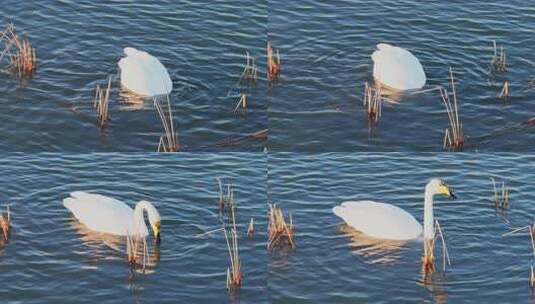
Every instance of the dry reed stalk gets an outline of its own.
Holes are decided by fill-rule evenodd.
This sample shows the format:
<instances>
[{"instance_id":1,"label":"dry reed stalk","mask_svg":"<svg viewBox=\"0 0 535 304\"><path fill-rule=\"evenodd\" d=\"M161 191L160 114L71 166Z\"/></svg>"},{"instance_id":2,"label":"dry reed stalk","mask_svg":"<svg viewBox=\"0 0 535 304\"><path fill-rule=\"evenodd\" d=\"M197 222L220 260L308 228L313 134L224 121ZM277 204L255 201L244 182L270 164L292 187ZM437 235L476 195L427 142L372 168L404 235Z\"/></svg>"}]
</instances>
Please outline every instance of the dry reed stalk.
<instances>
[{"instance_id":1,"label":"dry reed stalk","mask_svg":"<svg viewBox=\"0 0 535 304\"><path fill-rule=\"evenodd\" d=\"M500 47L500 54L498 54L497 46L495 40L493 40L494 55L491 61L491 71L496 72L505 72L507 71L506 62L506 55L503 46Z\"/></svg>"},{"instance_id":2,"label":"dry reed stalk","mask_svg":"<svg viewBox=\"0 0 535 304\"><path fill-rule=\"evenodd\" d=\"M247 235L250 239L251 238L254 236L255 230L254 226L255 222L254 223L254 218L251 218L247 231Z\"/></svg>"},{"instance_id":3,"label":"dry reed stalk","mask_svg":"<svg viewBox=\"0 0 535 304\"><path fill-rule=\"evenodd\" d=\"M233 111L235 113L236 113L241 110L239 109L245 110L247 106L247 95L243 93L241 95L240 93L240 98L237 103Z\"/></svg>"},{"instance_id":4,"label":"dry reed stalk","mask_svg":"<svg viewBox=\"0 0 535 304\"><path fill-rule=\"evenodd\" d=\"M532 251L534 257L535 259L535 241L534 237L535 229L535 222L532 226L528 226L529 228L529 232L531 241ZM532 264L531 266L530 285L532 288L535 287L535 277L534 268Z\"/></svg>"},{"instance_id":5,"label":"dry reed stalk","mask_svg":"<svg viewBox=\"0 0 535 304\"><path fill-rule=\"evenodd\" d=\"M217 178L219 187L219 209L220 213L224 212L227 206L229 210L234 207L234 192L231 184L226 184L226 193L223 192L224 187L220 178Z\"/></svg>"},{"instance_id":6,"label":"dry reed stalk","mask_svg":"<svg viewBox=\"0 0 535 304\"><path fill-rule=\"evenodd\" d=\"M246 52L246 65L239 79L237 84L240 84L244 79L246 82L255 84L258 78L258 71L257 66L255 62L255 58L247 51Z\"/></svg>"},{"instance_id":7,"label":"dry reed stalk","mask_svg":"<svg viewBox=\"0 0 535 304\"><path fill-rule=\"evenodd\" d=\"M523 230L528 229L529 237L530 235L532 254L533 254L533 258L535 258L535 223L531 224L533 225L529 225L517 228L509 232L502 234L503 237L515 234L516 233ZM529 282L531 287L534 288L535 286L535 276L534 267L532 264L530 267L530 275Z\"/></svg>"},{"instance_id":8,"label":"dry reed stalk","mask_svg":"<svg viewBox=\"0 0 535 304\"><path fill-rule=\"evenodd\" d=\"M289 224L287 224L283 213L282 209L275 204L269 204L268 219L268 243L267 248L271 249L283 239L286 239L291 248L295 248L294 234L295 230L294 229L292 216L293 215L289 214Z\"/></svg>"},{"instance_id":9,"label":"dry reed stalk","mask_svg":"<svg viewBox=\"0 0 535 304\"><path fill-rule=\"evenodd\" d=\"M0 227L2 231L5 241L7 241L9 237L11 226L11 218L9 205L7 205L6 208L6 212L1 215L0 218Z\"/></svg>"},{"instance_id":10,"label":"dry reed stalk","mask_svg":"<svg viewBox=\"0 0 535 304\"><path fill-rule=\"evenodd\" d=\"M11 22L4 31L0 32L0 42L4 45L2 53L0 55L0 63L6 54L9 60L9 67L12 71L16 72L19 78L33 75L37 67L37 63L36 52L27 38L22 38L17 35L15 27Z\"/></svg>"},{"instance_id":11,"label":"dry reed stalk","mask_svg":"<svg viewBox=\"0 0 535 304\"><path fill-rule=\"evenodd\" d=\"M453 102L452 102L446 89L441 89L440 91L443 102L446 108L449 120L449 127L445 131L443 143L443 148L458 151L462 150L464 142L464 137L462 128L462 124L460 120L458 103L456 95L455 85L452 68L450 68L450 75L453 98Z\"/></svg>"},{"instance_id":12,"label":"dry reed stalk","mask_svg":"<svg viewBox=\"0 0 535 304\"><path fill-rule=\"evenodd\" d=\"M446 269L446 264L451 266L451 262L448 249L446 244L444 235L438 220L435 220L435 224L436 232L438 232L436 235L440 236L442 249L443 263L443 271L447 270Z\"/></svg>"},{"instance_id":13,"label":"dry reed stalk","mask_svg":"<svg viewBox=\"0 0 535 304\"><path fill-rule=\"evenodd\" d=\"M164 131L164 134L160 136L157 152L179 152L180 148L178 137L178 134L176 133L171 104L170 100L169 95L166 96L167 104L167 110L164 110L158 98L154 98L154 105L158 113L162 123Z\"/></svg>"},{"instance_id":14,"label":"dry reed stalk","mask_svg":"<svg viewBox=\"0 0 535 304\"><path fill-rule=\"evenodd\" d=\"M280 75L281 69L281 61L279 51L278 49L274 51L273 47L272 47L270 42L268 42L267 45L267 77L270 82L278 79Z\"/></svg>"},{"instance_id":15,"label":"dry reed stalk","mask_svg":"<svg viewBox=\"0 0 535 304\"><path fill-rule=\"evenodd\" d=\"M96 90L93 106L96 110L97 114L97 123L101 129L103 128L110 119L109 112L109 99L111 88L111 75L108 80L108 84L106 89L101 89L99 85L97 85Z\"/></svg>"},{"instance_id":16,"label":"dry reed stalk","mask_svg":"<svg viewBox=\"0 0 535 304\"><path fill-rule=\"evenodd\" d=\"M367 107L368 119L372 122L377 123L381 115L382 109L382 91L380 83L374 87L368 85L368 82L365 82L365 88L364 92L363 105Z\"/></svg>"},{"instance_id":17,"label":"dry reed stalk","mask_svg":"<svg viewBox=\"0 0 535 304\"><path fill-rule=\"evenodd\" d=\"M149 256L148 248L147 243L145 237L133 237L127 233L126 238L126 242L127 260L129 265L134 268L141 266L142 271L145 271ZM141 246L141 257L139 252Z\"/></svg>"},{"instance_id":18,"label":"dry reed stalk","mask_svg":"<svg viewBox=\"0 0 535 304\"><path fill-rule=\"evenodd\" d=\"M235 208L233 204L230 209L231 211L231 215L229 219L231 220L231 227L230 232L227 233L227 229L224 229L225 237L227 244L230 262L230 267L227 268L227 276L226 285L228 290L231 291L236 289L240 287L242 281L241 262L239 256L239 250L237 232L237 228L235 218Z\"/></svg>"},{"instance_id":19,"label":"dry reed stalk","mask_svg":"<svg viewBox=\"0 0 535 304\"><path fill-rule=\"evenodd\" d=\"M496 185L495 179L492 177L490 177L491 180L493 185L494 197L495 208L498 209L504 210L509 208L510 204L509 196L510 192L510 188L509 188L505 186L505 182L502 181L501 190L502 191L499 191Z\"/></svg>"},{"instance_id":20,"label":"dry reed stalk","mask_svg":"<svg viewBox=\"0 0 535 304\"><path fill-rule=\"evenodd\" d=\"M510 93L509 90L509 82L505 80L502 90L498 96L498 98L504 100L508 100L509 98Z\"/></svg>"},{"instance_id":21,"label":"dry reed stalk","mask_svg":"<svg viewBox=\"0 0 535 304\"><path fill-rule=\"evenodd\" d=\"M434 256L434 250L437 239L440 238L441 242L442 252L442 259L443 271L446 272L446 265L451 265L451 262L444 235L438 220L435 220L434 226L435 236L433 239L427 240L424 241L424 255L422 258L422 273L426 276L434 272L435 271Z\"/></svg>"}]
</instances>

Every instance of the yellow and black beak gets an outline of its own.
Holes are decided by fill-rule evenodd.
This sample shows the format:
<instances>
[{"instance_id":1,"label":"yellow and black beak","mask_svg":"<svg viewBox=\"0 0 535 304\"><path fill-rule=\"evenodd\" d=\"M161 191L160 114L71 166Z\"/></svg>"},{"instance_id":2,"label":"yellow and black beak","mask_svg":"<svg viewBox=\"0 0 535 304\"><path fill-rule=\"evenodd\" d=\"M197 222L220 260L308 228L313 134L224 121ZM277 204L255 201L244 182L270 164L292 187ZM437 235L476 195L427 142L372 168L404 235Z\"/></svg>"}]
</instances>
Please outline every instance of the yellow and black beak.
<instances>
[{"instance_id":1,"label":"yellow and black beak","mask_svg":"<svg viewBox=\"0 0 535 304\"><path fill-rule=\"evenodd\" d=\"M439 188L439 194L441 194L446 196L451 199L457 199L457 197L454 192L452 188L445 184L442 184Z\"/></svg>"},{"instance_id":2,"label":"yellow and black beak","mask_svg":"<svg viewBox=\"0 0 535 304\"><path fill-rule=\"evenodd\" d=\"M156 243L160 243L160 225L158 224L156 225L154 225L153 229L154 237L156 241Z\"/></svg>"}]
</instances>

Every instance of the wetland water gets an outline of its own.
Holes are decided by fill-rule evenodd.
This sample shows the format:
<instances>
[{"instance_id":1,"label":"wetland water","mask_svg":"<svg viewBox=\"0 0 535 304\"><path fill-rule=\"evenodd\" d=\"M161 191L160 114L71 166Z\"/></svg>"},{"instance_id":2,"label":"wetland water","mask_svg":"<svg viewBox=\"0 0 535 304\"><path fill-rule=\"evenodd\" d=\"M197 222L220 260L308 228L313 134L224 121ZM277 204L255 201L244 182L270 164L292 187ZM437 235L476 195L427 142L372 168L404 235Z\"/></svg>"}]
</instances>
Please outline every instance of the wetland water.
<instances>
[{"instance_id":1,"label":"wetland water","mask_svg":"<svg viewBox=\"0 0 535 304\"><path fill-rule=\"evenodd\" d=\"M131 46L144 50L159 58L168 70L173 82L172 100L182 146L185 151L219 151L223 150L262 151L265 142L252 141L229 147L216 147L219 141L262 130L267 128L267 110L265 81L249 89L247 117L243 118L231 113L240 94L236 84L245 63L245 51L249 50L258 60L258 68L265 71L265 47L267 31L267 1L261 1L65 1L8 1L1 1L0 22L2 29L9 21L13 21L20 34L26 34L37 51L38 67L37 74L22 87L16 79L5 73L0 74L0 133L0 151L44 151L155 151L163 128L150 100L139 107L125 104L119 95L118 61L123 55L123 47ZM95 116L91 108L97 84L105 85L109 75L114 76L110 101L111 124L102 135L95 124Z\"/></svg>"},{"instance_id":2,"label":"wetland water","mask_svg":"<svg viewBox=\"0 0 535 304\"><path fill-rule=\"evenodd\" d=\"M515 125L535 116L534 87L529 83L535 76L534 36L535 26L535 6L529 1L425 1L403 0L356 1L348 0L322 1L315 0L289 1L269 1L268 29L270 42L280 50L282 58L282 72L280 83L273 88L268 99L269 106L270 148L275 151L319 151L332 152L367 151L442 151L442 141L448 118L439 93L435 91L402 98L398 104L384 104L381 119L371 136L362 99L365 81L372 81L372 55L377 43L389 43L409 49L420 59L428 78L427 87L444 86L448 84L448 67L453 68L457 82L457 94L461 104L460 114L466 137L466 151L534 151L535 134L533 127L516 129ZM506 48L508 73L489 78L489 66L493 53L492 40ZM505 79L511 83L511 99L506 103L497 99ZM515 132L502 134L493 132L507 125Z\"/></svg>"},{"instance_id":3,"label":"wetland water","mask_svg":"<svg viewBox=\"0 0 535 304\"><path fill-rule=\"evenodd\" d=\"M163 303L189 302L196 303L223 303L228 302L267 303L266 252L265 248L266 160L248 153L224 154L183 154L180 158L151 154L95 154L73 155L44 154L30 155L19 154L3 155L0 165L0 180L4 189L0 194L1 207L6 201L11 204L13 226L11 241L5 246L0 246L0 297L3 303L151 303L155 301ZM79 190L93 192L116 198L131 206L141 199L151 201L160 212L162 219L162 238L159 250L159 263L146 274L131 275L124 253L113 249L113 240L88 233L80 229L67 209L63 207L62 201L70 192ZM229 297L225 285L228 254L223 231L200 237L196 236L222 226L218 210L218 189L216 176L234 184L236 202L238 206L237 217L244 283L238 294ZM252 216L257 220L257 232L252 240L245 236L248 222Z\"/></svg>"},{"instance_id":4,"label":"wetland water","mask_svg":"<svg viewBox=\"0 0 535 304\"><path fill-rule=\"evenodd\" d=\"M280 256L268 257L268 287L273 303L434 303L474 301L480 303L525 303L533 301L533 294L529 284L530 266L534 262L529 235L525 231L518 236L502 237L510 228L532 224L535 210L533 190L534 182L534 157L512 154L444 154L440 155L395 153L379 154L354 154L340 153L309 155L282 153L269 156L269 200L281 204L285 211L292 213L296 231L297 250L284 254L284 260ZM434 212L443 230L451 257L452 266L442 273L442 251L436 250L438 272L433 275L430 283L423 286L420 264L424 244L419 240L396 245L367 241L345 225L332 211L333 207L347 200L372 200L393 204L402 208L422 221L424 188L428 180L434 177L440 177L455 189L458 199L453 201L435 196ZM493 189L489 177L494 177L497 181L504 180L511 189L510 210L504 214L496 212L492 201Z\"/></svg>"}]
</instances>

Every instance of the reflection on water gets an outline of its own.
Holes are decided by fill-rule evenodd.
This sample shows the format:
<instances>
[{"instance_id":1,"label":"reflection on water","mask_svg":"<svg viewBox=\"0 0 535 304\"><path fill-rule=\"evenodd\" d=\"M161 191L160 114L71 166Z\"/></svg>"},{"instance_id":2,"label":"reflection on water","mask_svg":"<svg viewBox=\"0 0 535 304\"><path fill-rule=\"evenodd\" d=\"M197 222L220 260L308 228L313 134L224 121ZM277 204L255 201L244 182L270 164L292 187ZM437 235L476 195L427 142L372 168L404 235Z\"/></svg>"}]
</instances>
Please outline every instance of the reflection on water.
<instances>
[{"instance_id":1,"label":"reflection on water","mask_svg":"<svg viewBox=\"0 0 535 304\"><path fill-rule=\"evenodd\" d=\"M364 261L370 264L394 264L403 257L399 252L406 247L407 241L384 240L373 238L366 235L361 232L354 229L346 224L342 224L339 229L340 233L344 234L350 238L350 245L353 249L352 252L365 258Z\"/></svg>"},{"instance_id":2,"label":"reflection on water","mask_svg":"<svg viewBox=\"0 0 535 304\"><path fill-rule=\"evenodd\" d=\"M423 287L433 296L434 302L438 304L447 303L448 298L447 287L447 280L446 273L438 271L436 271L431 274L425 275L421 281L418 281L418 284Z\"/></svg>"},{"instance_id":3,"label":"reflection on water","mask_svg":"<svg viewBox=\"0 0 535 304\"><path fill-rule=\"evenodd\" d=\"M135 93L121 86L119 93L119 109L124 111L133 110L139 110L146 109L146 104L150 104L152 107L153 101L153 97L145 97Z\"/></svg>"},{"instance_id":4,"label":"reflection on water","mask_svg":"<svg viewBox=\"0 0 535 304\"><path fill-rule=\"evenodd\" d=\"M125 267L129 267L127 257L126 238L110 234L97 232L89 229L86 226L75 219L73 219L70 224L72 229L76 231L80 239L87 248L87 252L90 256L94 267L98 267L98 260L110 260L114 261L119 260L124 263ZM144 257L143 252L143 246L139 246L137 249L137 253L144 265L130 265L132 271L142 274L150 274L154 272L160 260L160 251L159 244L148 239L147 242L147 248L148 256ZM110 250L101 250L103 244Z\"/></svg>"}]
</instances>

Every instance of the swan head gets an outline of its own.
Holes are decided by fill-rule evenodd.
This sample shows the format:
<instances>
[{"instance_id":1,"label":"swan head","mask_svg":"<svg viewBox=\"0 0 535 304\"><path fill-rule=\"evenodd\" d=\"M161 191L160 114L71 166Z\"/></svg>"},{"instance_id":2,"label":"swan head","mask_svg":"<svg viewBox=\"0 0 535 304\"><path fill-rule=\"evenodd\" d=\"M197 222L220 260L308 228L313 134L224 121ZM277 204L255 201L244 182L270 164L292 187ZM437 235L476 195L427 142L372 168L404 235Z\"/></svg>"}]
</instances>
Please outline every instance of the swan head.
<instances>
[{"instance_id":1,"label":"swan head","mask_svg":"<svg viewBox=\"0 0 535 304\"><path fill-rule=\"evenodd\" d=\"M453 191L454 190L445 183L445 182L440 179L436 178L430 180L426 186L426 193L430 193L432 195L443 195L451 199L455 199L457 198Z\"/></svg>"}]
</instances>

